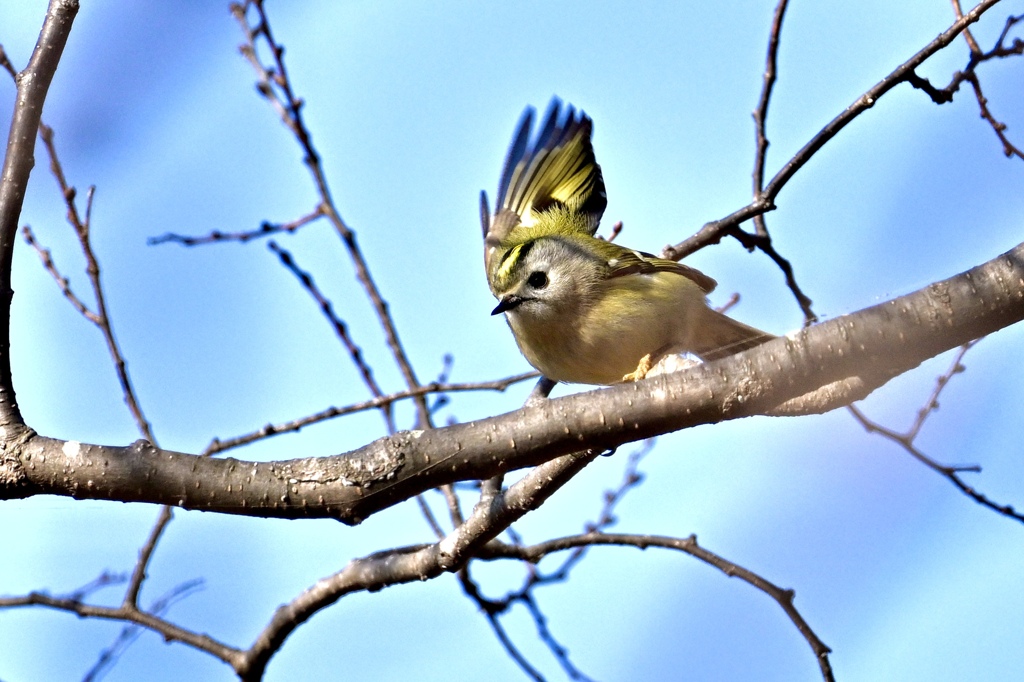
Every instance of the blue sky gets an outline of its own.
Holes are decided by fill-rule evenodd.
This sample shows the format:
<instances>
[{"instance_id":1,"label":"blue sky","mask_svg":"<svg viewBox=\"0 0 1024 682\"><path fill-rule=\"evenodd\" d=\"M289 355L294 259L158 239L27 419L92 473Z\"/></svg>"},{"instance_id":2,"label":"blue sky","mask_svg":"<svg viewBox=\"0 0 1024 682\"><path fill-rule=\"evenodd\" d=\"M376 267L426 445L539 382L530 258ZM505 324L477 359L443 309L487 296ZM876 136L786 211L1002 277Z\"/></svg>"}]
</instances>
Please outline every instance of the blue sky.
<instances>
[{"instance_id":1,"label":"blue sky","mask_svg":"<svg viewBox=\"0 0 1024 682\"><path fill-rule=\"evenodd\" d=\"M525 105L543 108L554 94L586 110L595 120L594 144L609 192L606 226L623 219L622 243L653 252L748 202L754 142L750 113L757 103L772 3L437 2L270 3L269 13L343 217L355 230L422 380L434 378L451 352L454 381L485 380L529 369L493 306L481 268L477 192L494 192L507 143ZM83 3L45 110L71 183L97 186L92 227L116 329L142 402L162 446L197 453L211 440L365 398L365 387L313 304L261 241L203 247L147 246L146 239L170 231L192 234L253 229L263 220L286 221L310 211L316 199L295 143L253 88L254 73L236 51L242 35L223 3L106 2ZM892 445L864 434L846 412L813 418L744 420L663 437L641 466L648 478L618 509L618 530L686 536L798 593L796 604L833 653L836 676L846 681L1008 679L1024 670L1021 526L978 507ZM901 85L834 140L786 187L768 221L776 243L823 318L842 315L967 269L1020 242L1024 164L1006 159L967 92L943 108ZM551 626L581 669L595 679L820 680L811 652L779 608L758 592L684 556L600 547L567 583L539 593ZM205 590L172 607L172 619L235 645L248 645L276 607L355 556L431 537L413 505L401 505L353 529L328 521L284 522L179 512L153 563L143 602L188 579L205 578ZM433 581L346 598L299 630L269 666L267 679L523 679L450 575ZM952 22L948 1L790 3L769 125L771 174L823 125ZM99 334L67 305L29 247L15 252L14 372L20 405L30 425L46 435L114 445L137 438ZM0 504L0 593L68 592L108 570L129 571L157 508L37 498ZM1022 447L1014 426L1021 416L1020 329L1009 329L977 345L920 438L921 448L941 461L981 463L985 472L970 481L999 501L1024 506ZM120 628L41 610L0 611L0 680L78 679ZM402 387L341 244L324 223L278 239L329 294L387 391ZM721 283L711 302L742 294L735 317L778 334L800 327L801 315L774 265L728 241L687 259ZM602 490L619 482L625 457L598 460L521 526L528 541L576 531L600 509ZM24 215L79 294L88 294L82 261L40 148ZM231 670L209 657L145 634L105 679L227 680ZM234 456L260 460L334 454L381 436L381 417L368 413L262 443ZM907 426L949 360L933 360L870 397L864 411L899 429ZM981 70L991 106L1024 144L1020 60ZM35 0L0 5L0 41L19 67L29 56L46 4ZM518 408L528 386L504 394L454 397L442 417L468 420ZM507 620L515 640L549 679L564 679L521 611ZM520 567L488 565L475 570L492 596L518 584ZM938 84L966 62L966 48L960 42L921 69ZM985 46L1023 2L994 11L974 32ZM10 111L14 86L0 86L0 111Z\"/></svg>"}]
</instances>

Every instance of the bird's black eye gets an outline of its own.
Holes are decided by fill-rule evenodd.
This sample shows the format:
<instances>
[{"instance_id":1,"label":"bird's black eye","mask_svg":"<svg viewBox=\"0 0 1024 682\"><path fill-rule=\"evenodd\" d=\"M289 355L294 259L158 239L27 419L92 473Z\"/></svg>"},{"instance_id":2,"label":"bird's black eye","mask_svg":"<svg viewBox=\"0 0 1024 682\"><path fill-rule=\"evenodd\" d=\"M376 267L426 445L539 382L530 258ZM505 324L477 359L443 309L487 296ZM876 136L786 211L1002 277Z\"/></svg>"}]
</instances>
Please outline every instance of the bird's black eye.
<instances>
[{"instance_id":1,"label":"bird's black eye","mask_svg":"<svg viewBox=\"0 0 1024 682\"><path fill-rule=\"evenodd\" d=\"M535 271L528 276L527 284L534 289L541 289L547 286L548 282L548 278L545 272L539 271Z\"/></svg>"}]
</instances>

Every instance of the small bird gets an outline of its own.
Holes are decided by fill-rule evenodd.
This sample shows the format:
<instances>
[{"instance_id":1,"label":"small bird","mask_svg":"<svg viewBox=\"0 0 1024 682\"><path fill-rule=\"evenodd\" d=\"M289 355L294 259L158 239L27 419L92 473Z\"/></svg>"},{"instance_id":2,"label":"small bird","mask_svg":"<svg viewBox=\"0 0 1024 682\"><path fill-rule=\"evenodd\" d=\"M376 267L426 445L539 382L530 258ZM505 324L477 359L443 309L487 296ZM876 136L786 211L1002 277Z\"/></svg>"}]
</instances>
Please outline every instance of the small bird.
<instances>
[{"instance_id":1,"label":"small bird","mask_svg":"<svg viewBox=\"0 0 1024 682\"><path fill-rule=\"evenodd\" d=\"M606 385L641 379L666 355L689 352L708 362L758 345L775 337L734 320L710 308L705 299L717 282L694 268L625 247L594 236L607 203L604 181L591 144L592 120L569 104L563 116L560 99L554 98L536 140L529 142L534 114L532 107L526 109L515 133L498 186L496 212L491 216L485 191L481 193L481 217L485 247L485 266L491 291L499 301L491 315L503 313L526 360L549 379L563 382Z\"/></svg>"}]
</instances>

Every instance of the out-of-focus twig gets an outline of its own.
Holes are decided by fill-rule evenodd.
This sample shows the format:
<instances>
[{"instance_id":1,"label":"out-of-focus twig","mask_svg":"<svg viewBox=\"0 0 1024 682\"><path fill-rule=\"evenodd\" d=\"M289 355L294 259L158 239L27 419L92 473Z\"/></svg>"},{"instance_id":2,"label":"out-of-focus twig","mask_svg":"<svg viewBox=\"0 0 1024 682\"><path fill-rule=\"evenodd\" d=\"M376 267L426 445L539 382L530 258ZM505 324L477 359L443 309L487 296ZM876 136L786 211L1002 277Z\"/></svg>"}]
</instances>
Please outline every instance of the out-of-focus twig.
<instances>
[{"instance_id":1,"label":"out-of-focus twig","mask_svg":"<svg viewBox=\"0 0 1024 682\"><path fill-rule=\"evenodd\" d=\"M972 53L980 53L981 50L970 29L965 29L963 33L965 39ZM958 20L963 18L963 15L960 0L951 0L955 16Z\"/></svg>"},{"instance_id":2,"label":"out-of-focus twig","mask_svg":"<svg viewBox=\"0 0 1024 682\"><path fill-rule=\"evenodd\" d=\"M831 651L815 633L793 604L794 592L777 586L759 575L700 546L695 535L684 538L648 535L616 534L597 532L590 532L584 534L564 537L527 546L520 546L501 543L490 543L479 558L515 558L535 563L551 553L599 545L631 546L641 549L657 547L681 551L720 570L729 577L736 577L763 592L776 601L807 641L815 655L823 678L827 682L835 682L828 655Z\"/></svg>"},{"instance_id":3,"label":"out-of-focus twig","mask_svg":"<svg viewBox=\"0 0 1024 682\"><path fill-rule=\"evenodd\" d=\"M610 242L614 242L616 238L620 235L624 227L623 221L618 221L613 225L611 230L609 234L605 239Z\"/></svg>"},{"instance_id":4,"label":"out-of-focus twig","mask_svg":"<svg viewBox=\"0 0 1024 682\"><path fill-rule=\"evenodd\" d=\"M498 599L492 599L485 596L477 583L471 576L468 566L459 573L460 583L465 594L474 601L487 617L499 640L510 656L529 676L535 672L501 626L499 618L517 604L522 604L530 614L540 639L548 648L571 679L585 681L590 679L575 666L570 659L568 650L560 643L548 627L547 619L536 600L535 591L539 587L567 581L572 570L586 555L589 546L579 546L571 551L555 570L541 573L533 563L527 565L527 576L519 588ZM649 439L631 453L627 460L622 479L617 487L605 492L602 507L596 520L585 524L585 529L587 533L601 532L615 524L614 509L627 493L639 485L643 479L638 467L643 458L653 449L655 439ZM521 539L513 528L508 528L515 544L522 545Z\"/></svg>"},{"instance_id":5,"label":"out-of-focus twig","mask_svg":"<svg viewBox=\"0 0 1024 682\"><path fill-rule=\"evenodd\" d=\"M965 354L981 339L964 344L958 350L949 369L937 378L935 387L926 402L918 411L914 421L906 431L898 432L868 418L857 406L851 405L848 409L857 421L870 433L876 433L900 446L916 459L944 477L962 492L979 504L1009 518L1024 523L1024 515L1016 511L1013 506L998 504L966 483L960 474L969 472L976 473L981 472L981 467L975 464L965 465L944 465L931 458L915 445L915 441L929 416L938 409L940 396L953 377L966 370L962 361Z\"/></svg>"},{"instance_id":6,"label":"out-of-focus twig","mask_svg":"<svg viewBox=\"0 0 1024 682\"><path fill-rule=\"evenodd\" d=\"M88 598L94 593L109 586L123 584L128 580L128 575L104 571L101 575L88 583L65 596L66 599L81 601Z\"/></svg>"},{"instance_id":7,"label":"out-of-focus twig","mask_svg":"<svg viewBox=\"0 0 1024 682\"><path fill-rule=\"evenodd\" d=\"M154 612L142 610L126 605L110 607L87 604L74 596L66 597L57 597L41 592L32 592L25 596L11 597L0 597L0 608L8 608L42 606L76 614L82 617L89 617L133 623L159 633L166 641L179 641L206 652L230 664L234 664L240 657L239 651L212 638L180 627L164 619ZM195 589L195 581L183 584L189 586L187 591Z\"/></svg>"},{"instance_id":8,"label":"out-of-focus twig","mask_svg":"<svg viewBox=\"0 0 1024 682\"><path fill-rule=\"evenodd\" d=\"M133 623L125 626L112 644L102 651L96 662L83 678L83 682L94 682L102 678L105 671L114 665L127 648L142 634L143 630L142 626ZM184 599L202 589L203 579L193 579L176 586L160 597L150 606L148 613L157 616L163 616L173 604Z\"/></svg>"},{"instance_id":9,"label":"out-of-focus twig","mask_svg":"<svg viewBox=\"0 0 1024 682\"><path fill-rule=\"evenodd\" d=\"M737 292L733 292L724 304L715 307L716 312L724 313L736 306L740 301L740 294Z\"/></svg>"}]
</instances>

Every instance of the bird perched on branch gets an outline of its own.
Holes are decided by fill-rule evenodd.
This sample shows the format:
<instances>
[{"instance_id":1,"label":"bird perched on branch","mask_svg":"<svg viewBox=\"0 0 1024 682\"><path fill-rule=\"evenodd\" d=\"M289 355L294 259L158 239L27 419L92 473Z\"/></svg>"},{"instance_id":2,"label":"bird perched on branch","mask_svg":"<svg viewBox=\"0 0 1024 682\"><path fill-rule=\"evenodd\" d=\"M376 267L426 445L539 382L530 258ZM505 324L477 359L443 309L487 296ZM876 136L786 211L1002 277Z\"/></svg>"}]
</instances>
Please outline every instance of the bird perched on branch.
<instances>
[{"instance_id":1,"label":"bird perched on branch","mask_svg":"<svg viewBox=\"0 0 1024 682\"><path fill-rule=\"evenodd\" d=\"M560 100L555 98L534 141L529 141L535 110L527 108L517 128L499 182L495 213L491 216L485 191L481 193L481 217L485 246L485 265L490 289L499 302L491 314L504 313L523 356L549 379L571 383L608 384L641 379L668 354L689 352L708 362L755 346L775 337L736 321L708 307L706 296L716 287L716 281L693 268L594 237L607 202L603 178L591 144L592 120L569 105L563 113Z\"/></svg>"}]
</instances>

